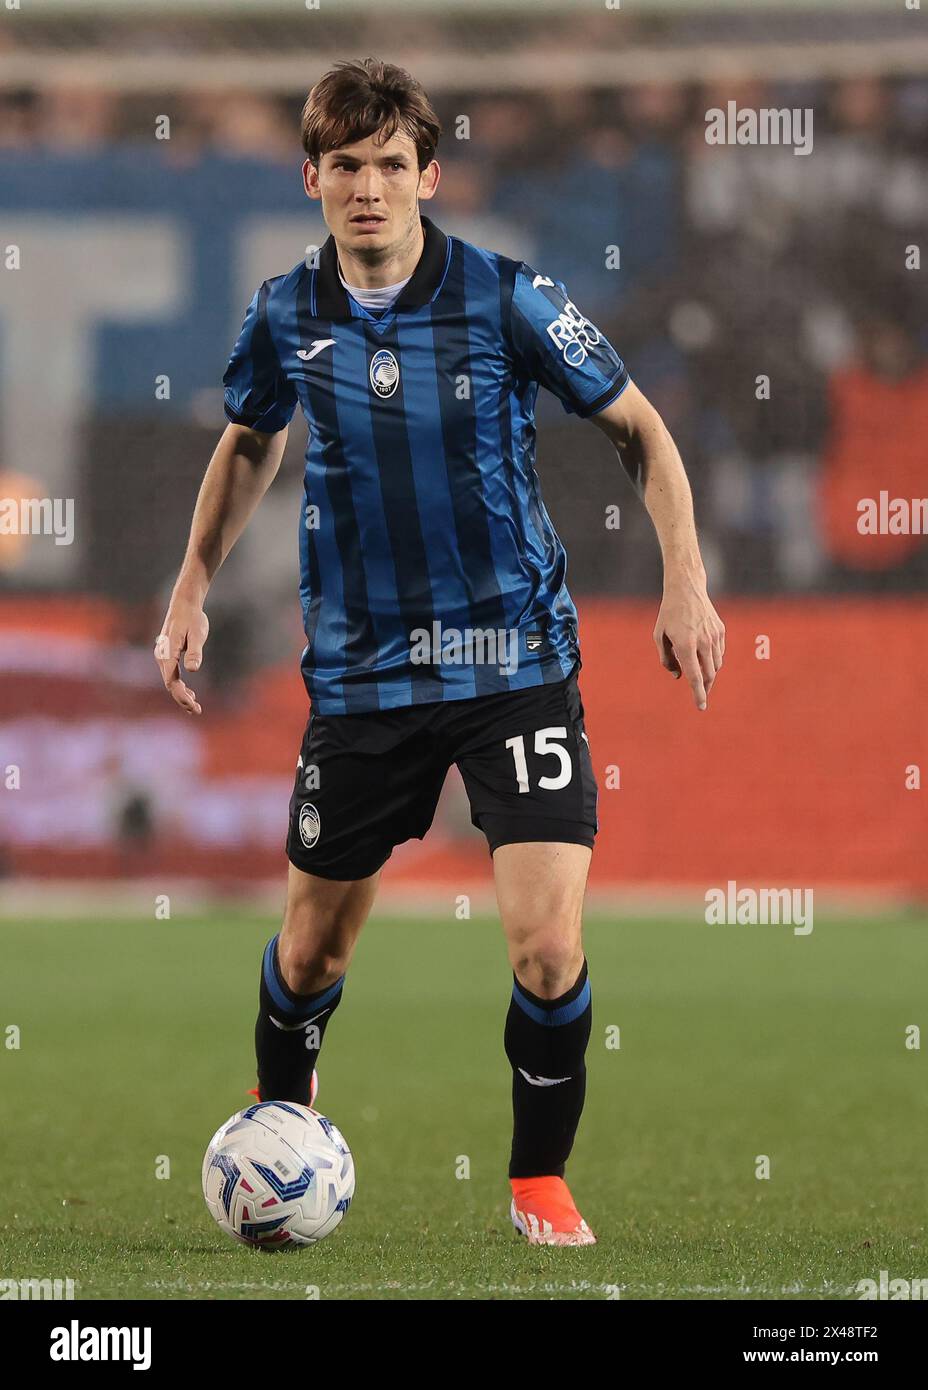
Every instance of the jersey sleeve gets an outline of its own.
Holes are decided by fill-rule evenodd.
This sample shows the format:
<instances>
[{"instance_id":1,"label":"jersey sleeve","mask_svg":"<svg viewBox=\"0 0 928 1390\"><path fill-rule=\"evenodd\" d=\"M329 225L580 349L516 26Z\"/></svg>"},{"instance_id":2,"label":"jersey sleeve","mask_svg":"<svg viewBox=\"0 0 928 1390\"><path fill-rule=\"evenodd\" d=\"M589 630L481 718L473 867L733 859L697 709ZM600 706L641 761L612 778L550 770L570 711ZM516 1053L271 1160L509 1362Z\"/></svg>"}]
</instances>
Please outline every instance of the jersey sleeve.
<instances>
[{"instance_id":1,"label":"jersey sleeve","mask_svg":"<svg viewBox=\"0 0 928 1390\"><path fill-rule=\"evenodd\" d=\"M581 313L570 299L564 284L537 273L524 263L520 263L516 273L511 305L511 340L518 368L557 396L567 412L586 418L603 409L626 388L629 378L624 362L603 334Z\"/></svg>"},{"instance_id":2,"label":"jersey sleeve","mask_svg":"<svg viewBox=\"0 0 928 1390\"><path fill-rule=\"evenodd\" d=\"M230 421L265 433L275 433L285 428L291 419L297 404L296 389L283 373L268 323L268 286L266 281L257 292L250 305L223 378L225 414Z\"/></svg>"}]
</instances>

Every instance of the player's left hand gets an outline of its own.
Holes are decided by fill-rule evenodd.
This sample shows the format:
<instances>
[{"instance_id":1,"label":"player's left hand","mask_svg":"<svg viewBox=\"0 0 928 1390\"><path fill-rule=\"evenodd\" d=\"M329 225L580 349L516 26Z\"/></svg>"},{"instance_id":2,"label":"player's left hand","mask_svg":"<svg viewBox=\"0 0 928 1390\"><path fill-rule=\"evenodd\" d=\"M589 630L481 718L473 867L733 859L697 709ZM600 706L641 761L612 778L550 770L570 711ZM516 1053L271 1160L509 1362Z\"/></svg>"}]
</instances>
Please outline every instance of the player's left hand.
<instances>
[{"instance_id":1,"label":"player's left hand","mask_svg":"<svg viewBox=\"0 0 928 1390\"><path fill-rule=\"evenodd\" d=\"M662 665L678 679L683 675L689 682L697 708L704 711L707 707L707 698L723 661L725 649L725 627L709 598L705 583L688 576L665 581L663 598L653 635Z\"/></svg>"}]
</instances>

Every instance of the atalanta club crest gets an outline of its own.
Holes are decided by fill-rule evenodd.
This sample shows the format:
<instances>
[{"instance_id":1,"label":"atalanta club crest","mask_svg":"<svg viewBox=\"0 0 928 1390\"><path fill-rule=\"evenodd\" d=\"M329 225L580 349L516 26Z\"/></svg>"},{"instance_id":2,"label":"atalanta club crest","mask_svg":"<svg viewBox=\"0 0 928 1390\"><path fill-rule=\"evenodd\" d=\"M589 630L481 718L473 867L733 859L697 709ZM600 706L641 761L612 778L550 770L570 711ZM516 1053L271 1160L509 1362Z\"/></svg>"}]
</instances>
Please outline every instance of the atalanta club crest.
<instances>
[{"instance_id":1,"label":"atalanta club crest","mask_svg":"<svg viewBox=\"0 0 928 1390\"><path fill-rule=\"evenodd\" d=\"M393 395L396 390L399 380L399 368L397 360L393 353L387 349L380 349L373 356L370 366L370 380L372 388L379 397L384 399Z\"/></svg>"},{"instance_id":2,"label":"atalanta club crest","mask_svg":"<svg viewBox=\"0 0 928 1390\"><path fill-rule=\"evenodd\" d=\"M307 849L312 848L318 840L321 828L321 819L315 806L310 803L305 803L299 812L299 831L302 842Z\"/></svg>"}]
</instances>

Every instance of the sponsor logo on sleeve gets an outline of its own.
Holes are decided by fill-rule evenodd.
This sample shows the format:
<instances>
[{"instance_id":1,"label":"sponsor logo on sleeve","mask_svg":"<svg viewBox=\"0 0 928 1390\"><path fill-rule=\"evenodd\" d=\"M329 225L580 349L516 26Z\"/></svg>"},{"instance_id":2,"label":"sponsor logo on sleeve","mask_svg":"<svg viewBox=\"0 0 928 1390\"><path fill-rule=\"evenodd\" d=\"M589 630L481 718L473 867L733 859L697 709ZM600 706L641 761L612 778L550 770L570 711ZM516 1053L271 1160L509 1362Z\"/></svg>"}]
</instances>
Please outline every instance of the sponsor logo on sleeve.
<instances>
[{"instance_id":1,"label":"sponsor logo on sleeve","mask_svg":"<svg viewBox=\"0 0 928 1390\"><path fill-rule=\"evenodd\" d=\"M589 349L595 347L600 341L600 334L593 324L581 314L572 301L567 300L562 311L557 318L547 325L547 332L555 346L562 354L566 364L577 368L583 363L588 355Z\"/></svg>"}]
</instances>

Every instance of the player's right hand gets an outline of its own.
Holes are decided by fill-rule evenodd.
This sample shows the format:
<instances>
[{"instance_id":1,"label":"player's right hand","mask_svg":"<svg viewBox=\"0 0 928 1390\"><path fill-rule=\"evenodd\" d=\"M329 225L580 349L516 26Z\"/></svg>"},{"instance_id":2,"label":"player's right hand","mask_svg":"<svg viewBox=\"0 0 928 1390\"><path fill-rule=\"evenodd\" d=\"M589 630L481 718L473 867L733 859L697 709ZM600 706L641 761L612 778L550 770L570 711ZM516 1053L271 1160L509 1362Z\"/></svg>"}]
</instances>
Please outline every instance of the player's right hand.
<instances>
[{"instance_id":1,"label":"player's right hand","mask_svg":"<svg viewBox=\"0 0 928 1390\"><path fill-rule=\"evenodd\" d=\"M181 676L180 664L182 657L185 671L197 671L202 663L203 647L208 637L209 622L201 606L194 601L174 598L171 602L160 633L155 643L154 654L166 688L178 705L193 716L203 713L194 691L187 686Z\"/></svg>"}]
</instances>

